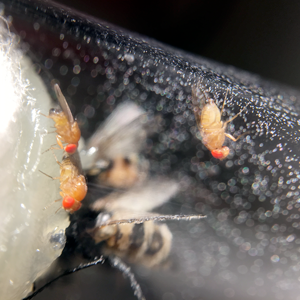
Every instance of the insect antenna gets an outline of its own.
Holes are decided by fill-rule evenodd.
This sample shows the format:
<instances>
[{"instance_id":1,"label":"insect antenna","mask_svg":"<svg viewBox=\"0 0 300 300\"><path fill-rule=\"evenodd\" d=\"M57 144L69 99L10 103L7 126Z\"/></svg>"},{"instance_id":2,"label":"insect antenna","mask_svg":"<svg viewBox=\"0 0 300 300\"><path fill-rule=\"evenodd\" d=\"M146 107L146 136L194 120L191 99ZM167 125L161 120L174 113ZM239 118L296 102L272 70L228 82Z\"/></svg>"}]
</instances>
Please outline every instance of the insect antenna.
<instances>
[{"instance_id":1,"label":"insect antenna","mask_svg":"<svg viewBox=\"0 0 300 300\"><path fill-rule=\"evenodd\" d=\"M108 192L124 192L127 190L125 189L112 187L107 185L97 183L97 184L90 182L87 183L87 184L89 188L94 190L98 192L105 192L105 195Z\"/></svg>"},{"instance_id":2,"label":"insect antenna","mask_svg":"<svg viewBox=\"0 0 300 300\"><path fill-rule=\"evenodd\" d=\"M222 116L222 115L226 101L229 90L229 87L228 87L225 95L222 107L220 114L221 118Z\"/></svg>"},{"instance_id":3,"label":"insect antenna","mask_svg":"<svg viewBox=\"0 0 300 300\"><path fill-rule=\"evenodd\" d=\"M139 224L149 221L161 221L161 222L169 220L185 220L189 221L193 219L199 219L206 218L206 216L204 215L164 215L152 214L154 215L149 214L149 215L141 217L136 217L125 219L113 220L109 220L100 224L100 228L103 227L111 225L128 224L128 223Z\"/></svg>"},{"instance_id":4,"label":"insect antenna","mask_svg":"<svg viewBox=\"0 0 300 300\"><path fill-rule=\"evenodd\" d=\"M111 265L122 272L122 274L130 280L130 283L135 295L136 296L138 300L146 300L142 292L141 288L134 275L131 271L130 267L125 264L121 259L115 256L109 256L108 259Z\"/></svg>"},{"instance_id":5,"label":"insect antenna","mask_svg":"<svg viewBox=\"0 0 300 300\"><path fill-rule=\"evenodd\" d=\"M59 212L57 211L59 211L63 208L61 207L60 207L56 210L55 214ZM60 198L59 200L61 200Z\"/></svg>"},{"instance_id":6,"label":"insect antenna","mask_svg":"<svg viewBox=\"0 0 300 300\"><path fill-rule=\"evenodd\" d=\"M47 209L55 203L62 200L61 199L60 197L59 199L55 200L45 207L42 209L45 210ZM56 213L57 213L61 207L55 212Z\"/></svg>"},{"instance_id":7,"label":"insect antenna","mask_svg":"<svg viewBox=\"0 0 300 300\"><path fill-rule=\"evenodd\" d=\"M38 171L40 172L46 176L52 179L53 180L59 179L59 177L53 177L47 174L40 170Z\"/></svg>"},{"instance_id":8,"label":"insect antenna","mask_svg":"<svg viewBox=\"0 0 300 300\"><path fill-rule=\"evenodd\" d=\"M39 114L47 118L48 118L50 117L40 112L39 113Z\"/></svg>"},{"instance_id":9,"label":"insect antenna","mask_svg":"<svg viewBox=\"0 0 300 300\"><path fill-rule=\"evenodd\" d=\"M41 153L43 154L51 150L61 150L61 148L56 147L55 148L56 144L52 144L54 145L51 145L49 149L48 149Z\"/></svg>"},{"instance_id":10,"label":"insect antenna","mask_svg":"<svg viewBox=\"0 0 300 300\"><path fill-rule=\"evenodd\" d=\"M60 278L70 274L90 267L96 265L100 263L104 263L105 260L102 255L100 258L88 263L79 265L79 266L72 269L66 271L57 277L53 279L37 290L30 295L22 299L23 300L27 300L31 299L41 292L47 287ZM142 297L141 299L143 299Z\"/></svg>"}]
</instances>

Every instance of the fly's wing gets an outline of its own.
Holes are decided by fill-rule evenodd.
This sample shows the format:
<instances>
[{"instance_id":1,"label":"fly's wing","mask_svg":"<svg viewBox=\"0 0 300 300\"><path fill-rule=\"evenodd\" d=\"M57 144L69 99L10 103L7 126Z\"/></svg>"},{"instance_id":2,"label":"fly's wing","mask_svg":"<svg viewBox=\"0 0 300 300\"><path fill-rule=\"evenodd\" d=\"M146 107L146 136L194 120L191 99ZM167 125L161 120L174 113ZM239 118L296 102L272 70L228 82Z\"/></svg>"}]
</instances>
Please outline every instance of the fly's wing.
<instances>
[{"instance_id":1,"label":"fly's wing","mask_svg":"<svg viewBox=\"0 0 300 300\"><path fill-rule=\"evenodd\" d=\"M201 111L205 103L206 98L198 82L198 84L193 86L192 89L192 103L194 107L193 109L195 117L195 118L198 128L202 128L201 127L200 117Z\"/></svg>"},{"instance_id":2,"label":"fly's wing","mask_svg":"<svg viewBox=\"0 0 300 300\"><path fill-rule=\"evenodd\" d=\"M192 87L192 102L194 106L199 108L201 110L205 104L207 99L207 97L205 93L203 88L200 83L198 83L193 86Z\"/></svg>"},{"instance_id":3,"label":"fly's wing","mask_svg":"<svg viewBox=\"0 0 300 300\"><path fill-rule=\"evenodd\" d=\"M71 124L74 123L74 119L68 104L63 94L62 93L60 88L58 84L55 84L54 86L54 90L56 94L56 96L65 115L67 116L68 120Z\"/></svg>"},{"instance_id":4,"label":"fly's wing","mask_svg":"<svg viewBox=\"0 0 300 300\"><path fill-rule=\"evenodd\" d=\"M146 116L145 112L133 103L127 102L118 106L107 119L97 130L95 134L89 140L86 153L93 155L93 163L101 159L112 159L118 156L126 157L134 153L139 153L146 137L146 133L143 122Z\"/></svg>"},{"instance_id":5,"label":"fly's wing","mask_svg":"<svg viewBox=\"0 0 300 300\"><path fill-rule=\"evenodd\" d=\"M78 152L76 149L75 153L71 154L66 154L63 158L64 160L67 156L69 158L71 162L77 169L79 173L79 174L84 175L82 168L80 157Z\"/></svg>"},{"instance_id":6,"label":"fly's wing","mask_svg":"<svg viewBox=\"0 0 300 300\"><path fill-rule=\"evenodd\" d=\"M100 199L93 203L92 208L94 211L105 210L109 212L129 209L136 212L145 212L153 210L155 208L160 206L169 200L173 196L178 192L179 188L179 184L175 181L169 180L162 178L161 179L157 178L158 179L146 181L142 184L122 193L118 192L113 193L106 197Z\"/></svg>"}]
</instances>

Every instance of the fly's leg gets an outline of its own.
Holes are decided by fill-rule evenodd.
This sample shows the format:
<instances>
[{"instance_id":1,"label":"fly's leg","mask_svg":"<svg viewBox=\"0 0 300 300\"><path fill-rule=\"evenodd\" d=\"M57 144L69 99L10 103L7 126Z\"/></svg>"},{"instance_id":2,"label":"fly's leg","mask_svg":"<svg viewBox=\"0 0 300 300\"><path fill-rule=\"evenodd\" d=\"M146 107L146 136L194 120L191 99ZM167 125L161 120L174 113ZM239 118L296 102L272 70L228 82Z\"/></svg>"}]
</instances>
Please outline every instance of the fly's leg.
<instances>
[{"instance_id":1,"label":"fly's leg","mask_svg":"<svg viewBox=\"0 0 300 300\"><path fill-rule=\"evenodd\" d=\"M54 157L59 166L61 166L61 164L58 160L54 152L53 153L53 149L50 148L50 150L51 150Z\"/></svg>"},{"instance_id":2,"label":"fly's leg","mask_svg":"<svg viewBox=\"0 0 300 300\"><path fill-rule=\"evenodd\" d=\"M245 107L241 110L240 111L240 112L235 115L235 116L224 122L224 126L229 123L231 122L237 117L247 108L250 103L250 100Z\"/></svg>"},{"instance_id":3,"label":"fly's leg","mask_svg":"<svg viewBox=\"0 0 300 300\"><path fill-rule=\"evenodd\" d=\"M62 200L61 199L60 197L59 199L55 200L49 204L47 206L42 209L45 210L46 210L50 207L55 203ZM59 209L55 212L56 214L59 210Z\"/></svg>"},{"instance_id":4,"label":"fly's leg","mask_svg":"<svg viewBox=\"0 0 300 300\"><path fill-rule=\"evenodd\" d=\"M51 150L62 150L60 148L56 147L55 148L56 144L52 144L54 145L51 145L49 149L48 149L41 153L43 154Z\"/></svg>"},{"instance_id":5,"label":"fly's leg","mask_svg":"<svg viewBox=\"0 0 300 300\"><path fill-rule=\"evenodd\" d=\"M249 133L249 132L250 131L246 132L240 135L236 138L231 135L232 134L224 133L226 137L227 137L234 141L234 142L238 141L241 137Z\"/></svg>"},{"instance_id":6,"label":"fly's leg","mask_svg":"<svg viewBox=\"0 0 300 300\"><path fill-rule=\"evenodd\" d=\"M62 142L60 139L61 138L58 134L56 137L57 144L61 147L59 148L64 149Z\"/></svg>"},{"instance_id":7,"label":"fly's leg","mask_svg":"<svg viewBox=\"0 0 300 300\"><path fill-rule=\"evenodd\" d=\"M53 177L45 173L40 170L38 171L40 172L46 176L52 179L52 180L56 180L61 178L59 177Z\"/></svg>"}]
</instances>

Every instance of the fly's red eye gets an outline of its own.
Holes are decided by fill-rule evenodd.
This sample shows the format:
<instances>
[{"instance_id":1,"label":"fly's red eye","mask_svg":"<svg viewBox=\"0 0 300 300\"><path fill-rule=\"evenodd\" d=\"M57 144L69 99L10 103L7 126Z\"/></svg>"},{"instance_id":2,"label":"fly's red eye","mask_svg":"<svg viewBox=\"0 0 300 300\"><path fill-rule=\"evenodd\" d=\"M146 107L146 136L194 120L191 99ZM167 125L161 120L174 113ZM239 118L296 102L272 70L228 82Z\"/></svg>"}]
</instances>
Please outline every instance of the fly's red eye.
<instances>
[{"instance_id":1,"label":"fly's red eye","mask_svg":"<svg viewBox=\"0 0 300 300\"><path fill-rule=\"evenodd\" d=\"M62 205L64 209L69 209L73 206L75 202L74 198L73 198L69 196L65 196L63 200Z\"/></svg>"},{"instance_id":2,"label":"fly's red eye","mask_svg":"<svg viewBox=\"0 0 300 300\"><path fill-rule=\"evenodd\" d=\"M212 150L211 153L214 158L220 159L224 158L224 155L222 150Z\"/></svg>"},{"instance_id":3,"label":"fly's red eye","mask_svg":"<svg viewBox=\"0 0 300 300\"><path fill-rule=\"evenodd\" d=\"M77 145L75 144L67 144L69 145L65 146L64 150L68 153L71 154L75 153L75 152L77 149Z\"/></svg>"}]
</instances>

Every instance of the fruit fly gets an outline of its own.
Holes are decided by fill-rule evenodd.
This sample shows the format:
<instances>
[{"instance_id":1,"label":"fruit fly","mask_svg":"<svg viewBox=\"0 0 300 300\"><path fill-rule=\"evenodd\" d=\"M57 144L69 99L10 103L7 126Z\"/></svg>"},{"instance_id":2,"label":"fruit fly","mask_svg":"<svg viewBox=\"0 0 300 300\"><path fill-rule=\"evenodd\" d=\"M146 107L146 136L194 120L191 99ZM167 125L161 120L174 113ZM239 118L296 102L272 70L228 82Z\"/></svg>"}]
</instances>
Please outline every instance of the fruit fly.
<instances>
[{"instance_id":1,"label":"fruit fly","mask_svg":"<svg viewBox=\"0 0 300 300\"><path fill-rule=\"evenodd\" d=\"M197 85L192 88L192 96L194 108L194 112L197 125L201 135L203 144L211 151L212 156L218 159L223 160L228 156L230 151L229 147L223 145L225 141L225 137L229 138L235 142L248 132L239 135L237 138L226 132L227 124L231 122L243 112L249 104L249 103L238 113L234 116L225 122L221 121L221 117L223 112L227 97L229 88L227 90L223 103L221 111L219 109L212 98L208 98L205 93L199 85ZM199 106L199 101L202 108L201 110Z\"/></svg>"},{"instance_id":2,"label":"fruit fly","mask_svg":"<svg viewBox=\"0 0 300 300\"><path fill-rule=\"evenodd\" d=\"M78 210L81 206L81 201L85 198L87 191L87 186L85 178L80 172L80 168L77 162L76 156L74 155L68 155L64 157L61 163L57 161L60 166L60 188L61 190L60 195L63 197L62 206L68 212L72 213Z\"/></svg>"},{"instance_id":3,"label":"fruit fly","mask_svg":"<svg viewBox=\"0 0 300 300\"><path fill-rule=\"evenodd\" d=\"M85 198L87 191L87 186L85 178L81 173L81 166L77 150L75 154L69 155L64 155L62 162L59 162L55 155L54 156L56 160L60 167L60 177L52 177L42 172L40 172L51 178L60 180L60 187L61 191L60 194L63 199L62 204L62 208L71 213L73 213L81 208L81 201ZM53 201L56 202L62 200L60 199Z\"/></svg>"},{"instance_id":4,"label":"fruit fly","mask_svg":"<svg viewBox=\"0 0 300 300\"><path fill-rule=\"evenodd\" d=\"M58 100L63 111L55 109L51 109L48 117L52 119L55 123L56 132L57 134L56 139L57 143L61 149L63 149L68 153L72 154L76 151L78 146L78 142L81 136L81 132L79 128L78 124L74 119L67 102L58 85L59 84L55 84L54 89ZM64 147L63 144L68 144Z\"/></svg>"}]
</instances>

